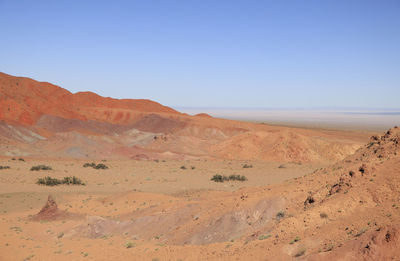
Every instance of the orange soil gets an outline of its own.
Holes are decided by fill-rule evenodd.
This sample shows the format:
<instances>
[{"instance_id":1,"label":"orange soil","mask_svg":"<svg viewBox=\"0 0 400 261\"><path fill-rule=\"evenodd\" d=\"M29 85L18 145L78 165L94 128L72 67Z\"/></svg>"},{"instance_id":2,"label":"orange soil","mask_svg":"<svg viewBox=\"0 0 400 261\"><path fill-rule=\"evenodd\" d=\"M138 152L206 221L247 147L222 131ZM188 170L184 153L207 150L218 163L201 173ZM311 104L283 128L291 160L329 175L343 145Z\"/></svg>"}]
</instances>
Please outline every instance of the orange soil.
<instances>
[{"instance_id":1,"label":"orange soil","mask_svg":"<svg viewBox=\"0 0 400 261\"><path fill-rule=\"evenodd\" d=\"M135 100L131 99L124 99L120 100L116 99L102 97L94 93L88 92L82 92L73 94L62 88L46 82L40 82L24 77L14 77L0 72L0 91L1 95L0 104L0 118L10 122L14 122L25 125L34 125L41 115L46 114L57 116L68 119L93 120L124 124L130 123L142 112L147 112L178 114L178 112L170 108L161 105L152 101L139 99Z\"/></svg>"},{"instance_id":2,"label":"orange soil","mask_svg":"<svg viewBox=\"0 0 400 261\"><path fill-rule=\"evenodd\" d=\"M0 238L4 244L0 246L0 257L6 260L22 259L28 257L35 259L79 260L89 258L96 260L130 259L147 260L288 260L397 260L400 256L398 246L400 239L399 229L400 183L399 175L400 167L400 128L394 128L381 136L372 137L370 142L343 160L324 168L319 168L307 175L273 185L251 186L229 191L205 190L190 190L166 194L133 191L119 192L115 190L109 195L110 189L94 192L93 186L76 188L70 187L42 188L43 193L5 194L14 204L4 208L6 212L2 213L3 224L0 228ZM59 193L60 209L74 215L60 220L41 222L34 222L27 219L31 215L42 212L36 199L38 195L45 201L44 193ZM32 209L21 208L25 201L35 202ZM119 176L118 165L111 165L110 172ZM233 170L251 173L253 169L244 169L236 165ZM180 170L184 176L195 170ZM7 197L3 197L0 204L7 205ZM92 177L107 175L106 172L99 172ZM215 183L219 187L224 188L224 183ZM204 168L213 162L204 162ZM163 163L148 162L157 166ZM65 170L69 169L70 163L65 165ZM17 178L14 186L20 186ZM202 178L196 174L192 178ZM4 177L4 182L12 177ZM36 190L42 187L31 187Z\"/></svg>"},{"instance_id":3,"label":"orange soil","mask_svg":"<svg viewBox=\"0 0 400 261\"><path fill-rule=\"evenodd\" d=\"M61 88L29 79L0 74L0 144L1 166L11 165L11 169L0 169L0 219L0 260L212 260L399 260L400 225L400 129L395 127L382 135L369 137L370 133L342 131L294 128L185 115L151 101L139 100L118 100L101 97L91 93L72 94ZM37 178L45 176L61 178L65 176L77 176L86 182L86 186L61 185L54 187L46 187L35 184ZM247 176L247 181L211 182L210 177L215 174ZM107 171L81 167L82 163L101 160L110 167ZM28 171L30 167L39 164L51 165L54 169L44 173ZM242 168L245 163L254 168Z\"/></svg>"}]
</instances>

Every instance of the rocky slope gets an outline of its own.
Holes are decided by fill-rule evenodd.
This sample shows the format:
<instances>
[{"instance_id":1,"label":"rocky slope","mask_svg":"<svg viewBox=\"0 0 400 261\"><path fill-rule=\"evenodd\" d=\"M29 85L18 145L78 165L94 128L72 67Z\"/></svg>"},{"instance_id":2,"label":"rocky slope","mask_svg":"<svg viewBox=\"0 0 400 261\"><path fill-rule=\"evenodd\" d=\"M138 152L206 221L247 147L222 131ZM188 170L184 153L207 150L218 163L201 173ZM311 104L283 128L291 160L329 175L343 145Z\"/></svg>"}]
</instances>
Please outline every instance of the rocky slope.
<instances>
[{"instance_id":1,"label":"rocky slope","mask_svg":"<svg viewBox=\"0 0 400 261\"><path fill-rule=\"evenodd\" d=\"M152 101L142 100L105 98L89 92L73 94L66 90L46 82L38 82L29 78L15 77L0 72L0 155L9 156L92 158L108 158L112 157L140 159L182 158L214 158L292 162L332 162L339 160L352 153L364 142L367 136L363 133L342 132L301 129L217 119L204 114L193 116L186 115Z\"/></svg>"},{"instance_id":2,"label":"rocky slope","mask_svg":"<svg viewBox=\"0 0 400 261\"><path fill-rule=\"evenodd\" d=\"M127 192L91 201L85 210L75 209L81 216L81 220L63 231L64 239L77 240L100 240L106 237L120 238L131 237L140 239L134 253L136 257L146 258L167 255L172 259L184 258L188 260L293 260L397 260L400 256L398 245L400 241L400 128L393 128L381 136L373 136L370 142L343 160L326 168L319 169L308 175L273 186L243 188L233 192L211 191L193 191L186 195L167 195L137 192ZM102 209L101 205L119 209L112 217L107 214L107 210L94 212L89 209ZM118 252L107 252L107 259L117 258ZM164 248L151 250L154 244ZM67 213L76 217L75 213ZM142 203L149 202L148 206Z\"/></svg>"},{"instance_id":3,"label":"rocky slope","mask_svg":"<svg viewBox=\"0 0 400 261\"><path fill-rule=\"evenodd\" d=\"M0 72L0 118L8 122L17 123L24 125L34 125L42 115L52 115L67 119L90 120L94 120L111 123L126 124L132 122L141 112L150 113L161 113L178 114L178 112L172 109L152 101L139 99L135 100L131 99L126 99L120 100L102 97L94 93L88 92L82 92L73 94L62 88L46 82L38 82L28 78L11 76Z\"/></svg>"}]
</instances>

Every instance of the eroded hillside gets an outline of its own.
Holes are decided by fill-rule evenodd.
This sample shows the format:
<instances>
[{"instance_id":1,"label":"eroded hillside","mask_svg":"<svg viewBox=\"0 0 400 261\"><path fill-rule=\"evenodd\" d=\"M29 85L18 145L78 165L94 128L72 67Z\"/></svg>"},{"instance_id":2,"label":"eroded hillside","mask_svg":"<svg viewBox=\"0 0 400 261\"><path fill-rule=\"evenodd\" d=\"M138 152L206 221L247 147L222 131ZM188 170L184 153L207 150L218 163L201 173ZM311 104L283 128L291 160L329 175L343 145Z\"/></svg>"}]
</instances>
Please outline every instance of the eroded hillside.
<instances>
[{"instance_id":1,"label":"eroded hillside","mask_svg":"<svg viewBox=\"0 0 400 261\"><path fill-rule=\"evenodd\" d=\"M367 139L367 133L314 130L283 127L218 119L202 114L194 116L186 115L152 101L104 98L93 93L79 93L73 94L64 89L49 83L39 82L26 78L0 74L0 137L1 141L0 154L6 156L87 158L174 159L217 158L240 160L256 160L286 162L308 162L331 163L355 152Z\"/></svg>"}]
</instances>

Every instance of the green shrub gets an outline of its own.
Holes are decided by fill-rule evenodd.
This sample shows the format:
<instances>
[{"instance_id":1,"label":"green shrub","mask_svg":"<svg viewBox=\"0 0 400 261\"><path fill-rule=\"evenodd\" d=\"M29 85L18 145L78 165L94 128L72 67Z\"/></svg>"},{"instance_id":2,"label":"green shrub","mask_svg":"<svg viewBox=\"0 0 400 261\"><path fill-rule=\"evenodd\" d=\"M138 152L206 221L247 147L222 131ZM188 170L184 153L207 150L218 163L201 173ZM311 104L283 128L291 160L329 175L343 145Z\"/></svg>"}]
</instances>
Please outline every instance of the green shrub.
<instances>
[{"instance_id":1,"label":"green shrub","mask_svg":"<svg viewBox=\"0 0 400 261\"><path fill-rule=\"evenodd\" d=\"M259 239L260 240L264 240L269 238L272 236L269 234L267 235L263 235L259 236L258 240Z\"/></svg>"},{"instance_id":2,"label":"green shrub","mask_svg":"<svg viewBox=\"0 0 400 261\"><path fill-rule=\"evenodd\" d=\"M185 169L187 168L183 165L179 168L181 169Z\"/></svg>"},{"instance_id":3,"label":"green shrub","mask_svg":"<svg viewBox=\"0 0 400 261\"><path fill-rule=\"evenodd\" d=\"M253 166L249 164L245 164L244 163L243 168L252 168Z\"/></svg>"},{"instance_id":4,"label":"green shrub","mask_svg":"<svg viewBox=\"0 0 400 261\"><path fill-rule=\"evenodd\" d=\"M32 166L30 170L31 171L47 170L51 170L53 169L49 166L43 165L38 165L36 166Z\"/></svg>"},{"instance_id":5,"label":"green shrub","mask_svg":"<svg viewBox=\"0 0 400 261\"><path fill-rule=\"evenodd\" d=\"M131 248L135 246L135 244L131 242L127 242L125 245L126 248Z\"/></svg>"},{"instance_id":6,"label":"green shrub","mask_svg":"<svg viewBox=\"0 0 400 261\"><path fill-rule=\"evenodd\" d=\"M226 176L224 175L215 174L211 179L212 181L217 182L231 181L245 181L248 179L245 176L235 175Z\"/></svg>"},{"instance_id":7,"label":"green shrub","mask_svg":"<svg viewBox=\"0 0 400 261\"><path fill-rule=\"evenodd\" d=\"M246 177L242 175L242 176L237 175L236 178L236 180L241 181L245 181L248 179Z\"/></svg>"},{"instance_id":8,"label":"green shrub","mask_svg":"<svg viewBox=\"0 0 400 261\"><path fill-rule=\"evenodd\" d=\"M355 236L356 237L358 237L365 233L365 232L369 229L365 227L361 229Z\"/></svg>"},{"instance_id":9,"label":"green shrub","mask_svg":"<svg viewBox=\"0 0 400 261\"><path fill-rule=\"evenodd\" d=\"M54 186L58 185L62 183L62 181L55 178L52 178L48 176L47 177L41 178L38 179L36 183L40 185L53 186Z\"/></svg>"},{"instance_id":10,"label":"green shrub","mask_svg":"<svg viewBox=\"0 0 400 261\"><path fill-rule=\"evenodd\" d=\"M93 163L86 163L82 166L86 168L87 167L91 167L95 169L108 169L108 166L104 165L106 164L101 163L97 164L92 162Z\"/></svg>"},{"instance_id":11,"label":"green shrub","mask_svg":"<svg viewBox=\"0 0 400 261\"><path fill-rule=\"evenodd\" d=\"M72 177L64 177L63 182L62 180L62 184L73 185L84 185L84 183L78 178L74 176Z\"/></svg>"},{"instance_id":12,"label":"green shrub","mask_svg":"<svg viewBox=\"0 0 400 261\"><path fill-rule=\"evenodd\" d=\"M10 169L10 166L0 166L0 170L3 169Z\"/></svg>"},{"instance_id":13,"label":"green shrub","mask_svg":"<svg viewBox=\"0 0 400 261\"><path fill-rule=\"evenodd\" d=\"M61 185L59 184L74 185L86 185L80 179L74 176L72 177L65 177L62 179L53 178L48 176L47 176L43 178L38 178L36 184L41 185L52 186Z\"/></svg>"},{"instance_id":14,"label":"green shrub","mask_svg":"<svg viewBox=\"0 0 400 261\"><path fill-rule=\"evenodd\" d=\"M285 214L285 212L284 211L280 211L276 214L276 218L279 220L283 218L284 218Z\"/></svg>"},{"instance_id":15,"label":"green shrub","mask_svg":"<svg viewBox=\"0 0 400 261\"><path fill-rule=\"evenodd\" d=\"M238 176L240 180L240 175L230 175L229 178L229 180L236 180L237 178Z\"/></svg>"},{"instance_id":16,"label":"green shrub","mask_svg":"<svg viewBox=\"0 0 400 261\"><path fill-rule=\"evenodd\" d=\"M93 168L98 169L108 169L108 166L104 165L106 164L100 163L98 164Z\"/></svg>"},{"instance_id":17,"label":"green shrub","mask_svg":"<svg viewBox=\"0 0 400 261\"><path fill-rule=\"evenodd\" d=\"M244 176L236 175L230 175L228 179L230 180L245 181L248 179Z\"/></svg>"},{"instance_id":18,"label":"green shrub","mask_svg":"<svg viewBox=\"0 0 400 261\"><path fill-rule=\"evenodd\" d=\"M96 164L94 163L85 163L83 166L83 167L87 168L85 167L90 167L95 168L96 166Z\"/></svg>"},{"instance_id":19,"label":"green shrub","mask_svg":"<svg viewBox=\"0 0 400 261\"><path fill-rule=\"evenodd\" d=\"M300 241L300 237L296 236L296 238L291 241L290 244L293 244L299 241Z\"/></svg>"},{"instance_id":20,"label":"green shrub","mask_svg":"<svg viewBox=\"0 0 400 261\"><path fill-rule=\"evenodd\" d=\"M212 181L217 182L223 182L223 176L218 174L215 174L211 179Z\"/></svg>"}]
</instances>

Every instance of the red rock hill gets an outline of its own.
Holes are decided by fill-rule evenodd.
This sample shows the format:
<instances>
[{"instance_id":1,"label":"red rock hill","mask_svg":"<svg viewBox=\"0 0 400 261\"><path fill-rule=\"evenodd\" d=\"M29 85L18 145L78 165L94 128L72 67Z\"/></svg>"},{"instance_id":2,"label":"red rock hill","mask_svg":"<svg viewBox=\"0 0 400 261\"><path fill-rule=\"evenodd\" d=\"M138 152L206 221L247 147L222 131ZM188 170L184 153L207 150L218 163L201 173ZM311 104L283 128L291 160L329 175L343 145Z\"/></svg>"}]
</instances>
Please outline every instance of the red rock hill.
<instances>
[{"instance_id":1,"label":"red rock hill","mask_svg":"<svg viewBox=\"0 0 400 261\"><path fill-rule=\"evenodd\" d=\"M25 125L34 125L41 115L47 114L69 119L94 120L122 124L128 124L132 122L140 115L144 113L157 113L180 114L180 113L170 108L150 100L140 99L116 99L103 97L91 92L81 92L74 94L58 86L45 82L39 82L29 78L21 77L16 77L0 72L0 120L17 123Z\"/></svg>"}]
</instances>

